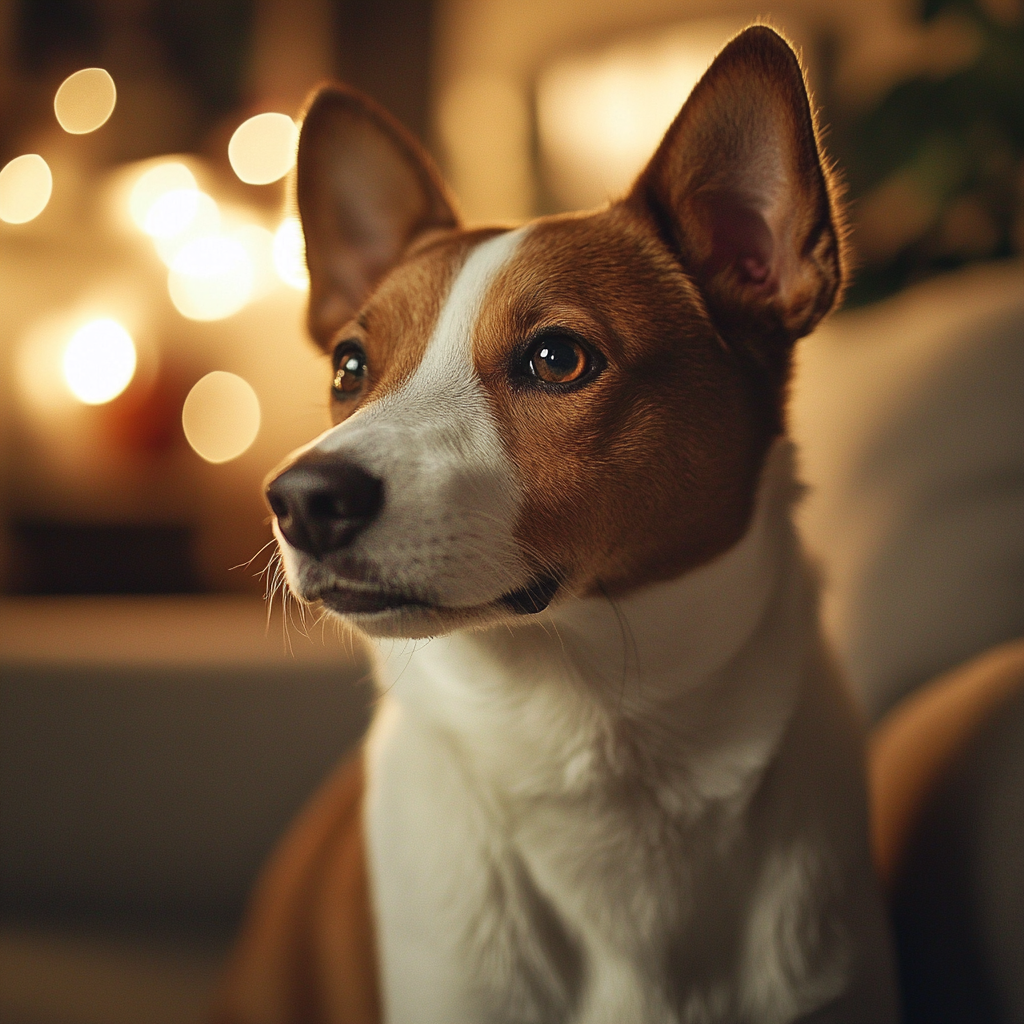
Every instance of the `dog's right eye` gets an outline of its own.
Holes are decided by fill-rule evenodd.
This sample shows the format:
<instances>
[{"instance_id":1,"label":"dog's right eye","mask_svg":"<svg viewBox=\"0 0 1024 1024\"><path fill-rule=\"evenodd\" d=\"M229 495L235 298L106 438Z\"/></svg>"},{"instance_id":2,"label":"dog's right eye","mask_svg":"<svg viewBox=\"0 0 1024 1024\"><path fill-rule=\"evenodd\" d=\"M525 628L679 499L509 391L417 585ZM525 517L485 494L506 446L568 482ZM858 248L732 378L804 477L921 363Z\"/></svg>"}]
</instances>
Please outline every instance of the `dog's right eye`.
<instances>
[{"instance_id":1,"label":"dog's right eye","mask_svg":"<svg viewBox=\"0 0 1024 1024\"><path fill-rule=\"evenodd\" d=\"M584 384L593 378L604 367L604 359L573 333L555 328L542 331L520 356L519 377L543 388L565 390Z\"/></svg>"},{"instance_id":2,"label":"dog's right eye","mask_svg":"<svg viewBox=\"0 0 1024 1024\"><path fill-rule=\"evenodd\" d=\"M345 400L355 397L363 388L367 375L367 360L365 352L360 344L354 341L343 341L335 348L333 359L334 375L332 383L332 391L336 399Z\"/></svg>"}]
</instances>

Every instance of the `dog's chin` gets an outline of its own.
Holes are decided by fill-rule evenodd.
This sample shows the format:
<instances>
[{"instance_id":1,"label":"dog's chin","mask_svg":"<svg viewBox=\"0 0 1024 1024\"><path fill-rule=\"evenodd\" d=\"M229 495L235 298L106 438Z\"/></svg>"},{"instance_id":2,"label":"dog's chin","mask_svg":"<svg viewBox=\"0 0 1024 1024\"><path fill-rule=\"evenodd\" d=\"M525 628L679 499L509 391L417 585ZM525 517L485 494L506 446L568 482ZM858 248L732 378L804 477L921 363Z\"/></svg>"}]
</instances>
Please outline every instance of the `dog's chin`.
<instances>
[{"instance_id":1,"label":"dog's chin","mask_svg":"<svg viewBox=\"0 0 1024 1024\"><path fill-rule=\"evenodd\" d=\"M448 634L460 629L478 629L501 623L506 623L544 611L559 589L559 582L551 577L540 577L524 587L511 590L488 602L466 606L436 604L401 593L363 585L353 586L337 583L320 590L306 599L316 601L327 611L370 636L379 638L424 639Z\"/></svg>"}]
</instances>

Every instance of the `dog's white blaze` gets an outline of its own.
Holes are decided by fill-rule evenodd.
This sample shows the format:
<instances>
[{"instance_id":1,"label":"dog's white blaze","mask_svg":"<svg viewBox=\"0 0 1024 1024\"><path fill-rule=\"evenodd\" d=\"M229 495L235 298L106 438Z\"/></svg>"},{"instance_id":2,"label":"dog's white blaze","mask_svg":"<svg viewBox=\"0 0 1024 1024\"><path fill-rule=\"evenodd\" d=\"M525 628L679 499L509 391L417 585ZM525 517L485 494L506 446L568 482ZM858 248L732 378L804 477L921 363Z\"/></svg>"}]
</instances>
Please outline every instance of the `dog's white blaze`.
<instances>
[{"instance_id":1,"label":"dog's white blaze","mask_svg":"<svg viewBox=\"0 0 1024 1024\"><path fill-rule=\"evenodd\" d=\"M485 296L496 275L513 256L527 230L523 228L496 236L482 243L473 250L454 282L420 366L408 384L392 398L407 401L421 399L435 406L439 388L448 389L455 385L461 398L461 386L472 386L481 402L480 411L497 438L496 426L473 368L472 338ZM463 419L462 409L445 405L439 410L441 414Z\"/></svg>"},{"instance_id":2,"label":"dog's white blaze","mask_svg":"<svg viewBox=\"0 0 1024 1024\"><path fill-rule=\"evenodd\" d=\"M478 245L471 253L452 284L419 367L402 387L374 402L315 442L317 448L350 457L384 482L385 504L380 517L357 539L358 554L376 563L386 581L445 606L466 607L487 603L528 582L512 532L518 507L520 487L517 472L502 448L498 427L473 362L473 336L482 306L497 273L512 259L526 229L500 234Z\"/></svg>"}]
</instances>

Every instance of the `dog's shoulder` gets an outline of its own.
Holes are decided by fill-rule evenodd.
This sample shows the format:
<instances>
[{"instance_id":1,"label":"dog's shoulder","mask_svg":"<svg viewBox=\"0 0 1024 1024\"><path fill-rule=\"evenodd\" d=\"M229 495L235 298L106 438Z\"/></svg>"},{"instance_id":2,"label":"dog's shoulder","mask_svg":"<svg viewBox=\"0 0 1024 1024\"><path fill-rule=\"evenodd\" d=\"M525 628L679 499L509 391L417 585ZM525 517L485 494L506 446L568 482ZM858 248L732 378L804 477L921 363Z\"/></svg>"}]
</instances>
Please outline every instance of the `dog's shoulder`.
<instances>
[{"instance_id":1,"label":"dog's shoulder","mask_svg":"<svg viewBox=\"0 0 1024 1024\"><path fill-rule=\"evenodd\" d=\"M371 911L363 825L365 778L363 752L359 751L335 770L305 810L266 866L252 897L241 937L228 969L214 1018L217 1024L289 1024L324 1019L341 1024L378 1024L381 1016L376 964L376 945Z\"/></svg>"}]
</instances>

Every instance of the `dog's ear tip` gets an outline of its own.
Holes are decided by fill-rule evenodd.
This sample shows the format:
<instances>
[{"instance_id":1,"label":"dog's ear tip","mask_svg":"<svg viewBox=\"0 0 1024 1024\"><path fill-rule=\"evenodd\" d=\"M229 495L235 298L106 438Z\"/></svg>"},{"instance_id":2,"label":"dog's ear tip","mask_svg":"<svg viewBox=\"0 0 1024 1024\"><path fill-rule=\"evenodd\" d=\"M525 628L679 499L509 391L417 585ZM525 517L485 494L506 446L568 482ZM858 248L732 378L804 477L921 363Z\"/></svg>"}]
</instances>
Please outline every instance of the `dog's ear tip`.
<instances>
[{"instance_id":1,"label":"dog's ear tip","mask_svg":"<svg viewBox=\"0 0 1024 1024\"><path fill-rule=\"evenodd\" d=\"M299 121L304 123L309 119L310 115L327 105L340 100L351 91L342 82L326 79L319 82L308 91L300 109Z\"/></svg>"},{"instance_id":2,"label":"dog's ear tip","mask_svg":"<svg viewBox=\"0 0 1024 1024\"><path fill-rule=\"evenodd\" d=\"M776 85L786 84L800 92L806 91L806 75L803 61L797 45L773 25L762 22L747 27L737 34L724 46L711 68L726 75L741 72L759 72Z\"/></svg>"},{"instance_id":3,"label":"dog's ear tip","mask_svg":"<svg viewBox=\"0 0 1024 1024\"><path fill-rule=\"evenodd\" d=\"M745 45L752 45L765 46L793 53L792 45L782 32L775 26L767 22L758 22L745 28L734 37L732 42L742 41Z\"/></svg>"},{"instance_id":4,"label":"dog's ear tip","mask_svg":"<svg viewBox=\"0 0 1024 1024\"><path fill-rule=\"evenodd\" d=\"M626 200L647 211L704 293L713 317L727 332L760 331L765 324L791 341L807 332L833 304L843 285L845 252L839 196L822 152L800 58L782 34L769 25L755 24L728 42L697 85Z\"/></svg>"},{"instance_id":5,"label":"dog's ear tip","mask_svg":"<svg viewBox=\"0 0 1024 1024\"><path fill-rule=\"evenodd\" d=\"M733 51L738 55L743 54L764 56L770 59L775 58L788 62L800 63L796 45L778 28L768 22L758 22L743 29L727 43L722 52Z\"/></svg>"},{"instance_id":6,"label":"dog's ear tip","mask_svg":"<svg viewBox=\"0 0 1024 1024\"><path fill-rule=\"evenodd\" d=\"M353 86L337 80L325 79L316 85L308 94L300 115L300 124L311 127L321 118L336 118L347 113L359 117L368 117L372 120L386 123L393 129L398 125L397 121L376 101L372 97Z\"/></svg>"}]
</instances>

